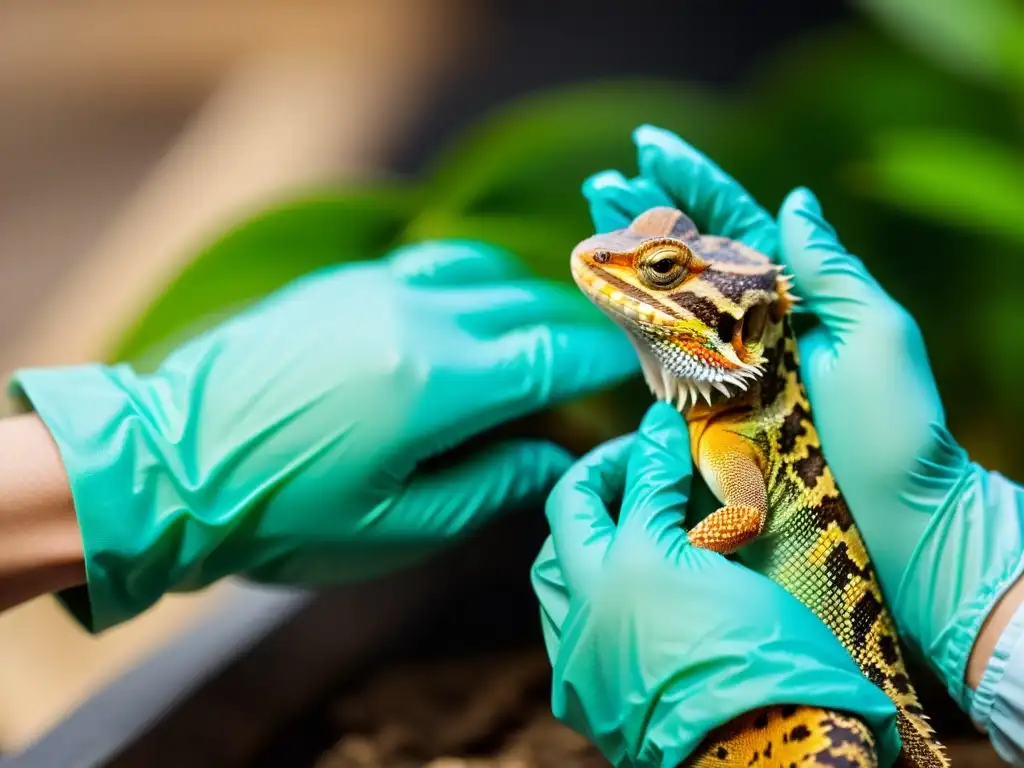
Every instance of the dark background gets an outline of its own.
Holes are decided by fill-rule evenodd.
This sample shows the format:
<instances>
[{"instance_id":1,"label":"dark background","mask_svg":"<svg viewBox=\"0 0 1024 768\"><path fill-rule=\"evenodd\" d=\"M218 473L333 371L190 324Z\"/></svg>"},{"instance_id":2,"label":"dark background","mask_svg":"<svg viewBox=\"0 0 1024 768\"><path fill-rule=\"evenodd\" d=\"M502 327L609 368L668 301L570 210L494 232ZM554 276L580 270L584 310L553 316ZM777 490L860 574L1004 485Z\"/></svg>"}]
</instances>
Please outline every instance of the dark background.
<instances>
[{"instance_id":1,"label":"dark background","mask_svg":"<svg viewBox=\"0 0 1024 768\"><path fill-rule=\"evenodd\" d=\"M487 0L478 4L487 9L494 32L475 44L470 65L460 69L441 82L421 122L417 124L406 147L398 152L392 167L401 172L416 172L424 161L466 124L512 99L551 87L612 77L635 76L694 81L724 90L738 86L765 58L811 30L837 24L852 17L846 3L833 0L806 2L791 0L763 3L752 0L701 0L682 2L659 0L545 2L541 0Z\"/></svg>"}]
</instances>

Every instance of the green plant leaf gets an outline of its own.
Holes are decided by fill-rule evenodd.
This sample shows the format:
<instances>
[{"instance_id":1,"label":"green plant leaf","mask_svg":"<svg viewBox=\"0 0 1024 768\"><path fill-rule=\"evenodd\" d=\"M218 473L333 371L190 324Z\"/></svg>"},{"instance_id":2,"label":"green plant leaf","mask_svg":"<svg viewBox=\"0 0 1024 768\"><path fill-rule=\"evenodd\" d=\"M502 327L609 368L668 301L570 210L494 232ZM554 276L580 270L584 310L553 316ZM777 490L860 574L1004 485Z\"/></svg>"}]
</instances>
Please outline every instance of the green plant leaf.
<instances>
[{"instance_id":1,"label":"green plant leaf","mask_svg":"<svg viewBox=\"0 0 1024 768\"><path fill-rule=\"evenodd\" d=\"M720 151L718 142L710 142L706 151L738 178L763 205L773 212L790 189L802 184L814 190L847 245L870 261L875 253L882 253L891 221L886 208L873 199L865 198L846 176L845 170L868 153L873 137L883 131L931 128L938 120L956 130L995 136L1013 137L1013 112L1000 96L952 78L915 55L900 48L897 41L861 20L853 24L817 32L787 46L757 71L743 100L748 120L748 152Z\"/></svg>"},{"instance_id":2,"label":"green plant leaf","mask_svg":"<svg viewBox=\"0 0 1024 768\"><path fill-rule=\"evenodd\" d=\"M732 111L699 89L657 80L615 80L562 88L527 97L496 111L472 127L436 159L431 176L429 206L431 212L552 218L585 214L579 187L589 175L613 167L629 175L636 172L636 158L631 133L639 124L649 122L673 130L698 143L716 138L720 141L742 130L738 122L729 120Z\"/></svg>"},{"instance_id":3,"label":"green plant leaf","mask_svg":"<svg viewBox=\"0 0 1024 768\"><path fill-rule=\"evenodd\" d=\"M504 248L518 257L539 277L571 283L568 261L569 254L576 243L593 228L581 197L575 205L580 209L571 220L521 216L482 215L472 216L448 216L442 213L418 218L405 232L403 239L410 241L443 238L454 238L486 241Z\"/></svg>"},{"instance_id":4,"label":"green plant leaf","mask_svg":"<svg viewBox=\"0 0 1024 768\"><path fill-rule=\"evenodd\" d=\"M131 362L145 371L169 349L304 274L336 264L379 257L395 243L414 210L418 198L410 191L379 185L350 191L341 190L317 194L269 208L225 233L196 255L111 351L108 359Z\"/></svg>"},{"instance_id":5,"label":"green plant leaf","mask_svg":"<svg viewBox=\"0 0 1024 768\"><path fill-rule=\"evenodd\" d=\"M1021 321L1021 303L1018 283L1005 281L992 283L996 288L989 291L985 301L981 305L979 324L985 331L977 340L984 346L987 371L984 378L991 380L997 397L1008 405L1001 411L1007 416L1011 415L1018 419L1024 414L1024 402L1020 397L1020 361L1024 356L1024 325Z\"/></svg>"},{"instance_id":6,"label":"green plant leaf","mask_svg":"<svg viewBox=\"0 0 1024 768\"><path fill-rule=\"evenodd\" d=\"M575 243L593 229L588 209L580 190L583 181L593 173L612 168L629 175L636 174L636 152L631 133L639 124L649 122L674 130L696 144L730 145L744 142L745 122L737 118L738 109L727 108L697 89L660 81L603 81L559 89L521 99L497 111L469 129L436 158L426 184L425 207L405 232L406 239L433 237L469 237L497 243L519 255L537 275L568 281L567 257Z\"/></svg>"},{"instance_id":7,"label":"green plant leaf","mask_svg":"<svg viewBox=\"0 0 1024 768\"><path fill-rule=\"evenodd\" d=\"M945 69L1001 86L1020 90L1024 84L1024 9L1018 0L857 0L857 4L878 22L907 45Z\"/></svg>"},{"instance_id":8,"label":"green plant leaf","mask_svg":"<svg viewBox=\"0 0 1024 768\"><path fill-rule=\"evenodd\" d=\"M977 126L997 130L1016 114L1004 106L1001 96L954 79L869 25L859 23L818 33L789 45L764 67L754 81L752 91L763 113L770 117L777 113L787 120L799 117L814 124L818 118L812 107L824 109L827 117L840 119L830 126L841 131L840 139L854 133L862 136L891 125L932 119L939 114L954 126ZM967 105L987 105L988 109L980 112L962 111L958 108Z\"/></svg>"},{"instance_id":9,"label":"green plant leaf","mask_svg":"<svg viewBox=\"0 0 1024 768\"><path fill-rule=\"evenodd\" d=\"M887 133L879 136L868 159L856 172L860 178L863 192L892 206L928 218L945 227L959 227L1009 238L1024 245L1024 153L977 136L948 132L919 130Z\"/></svg>"},{"instance_id":10,"label":"green plant leaf","mask_svg":"<svg viewBox=\"0 0 1024 768\"><path fill-rule=\"evenodd\" d=\"M795 174L806 174L834 187L841 179L836 173L845 163L863 154L875 135L896 129L931 128L939 119L948 129L1011 138L1017 137L1016 112L999 96L956 80L896 46L895 42L869 27L859 26L817 34L790 46L761 70L750 91L758 132L769 131L778 145L766 159L772 163L770 174L783 177L788 190Z\"/></svg>"}]
</instances>

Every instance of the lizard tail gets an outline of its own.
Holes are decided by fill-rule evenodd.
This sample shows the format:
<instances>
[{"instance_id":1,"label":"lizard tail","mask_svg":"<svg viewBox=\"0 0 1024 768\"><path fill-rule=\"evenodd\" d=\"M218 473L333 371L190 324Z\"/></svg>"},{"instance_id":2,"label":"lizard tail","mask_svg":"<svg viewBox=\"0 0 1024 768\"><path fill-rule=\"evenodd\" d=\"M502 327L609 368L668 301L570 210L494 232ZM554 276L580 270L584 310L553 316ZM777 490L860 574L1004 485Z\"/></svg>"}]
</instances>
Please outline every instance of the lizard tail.
<instances>
[{"instance_id":1,"label":"lizard tail","mask_svg":"<svg viewBox=\"0 0 1024 768\"><path fill-rule=\"evenodd\" d=\"M686 764L695 768L748 768L752 766L806 766L810 768L876 768L878 764L873 734L859 718L838 712L803 706L776 706L748 713L712 733Z\"/></svg>"}]
</instances>

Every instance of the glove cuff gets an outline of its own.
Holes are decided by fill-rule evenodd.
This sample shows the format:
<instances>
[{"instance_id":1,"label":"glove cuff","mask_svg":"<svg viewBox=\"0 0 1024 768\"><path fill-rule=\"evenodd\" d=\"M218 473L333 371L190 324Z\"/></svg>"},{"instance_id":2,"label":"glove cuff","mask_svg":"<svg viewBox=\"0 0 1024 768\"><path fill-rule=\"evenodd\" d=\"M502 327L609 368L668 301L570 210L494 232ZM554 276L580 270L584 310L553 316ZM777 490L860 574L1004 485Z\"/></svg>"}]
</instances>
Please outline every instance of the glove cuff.
<instances>
[{"instance_id":1,"label":"glove cuff","mask_svg":"<svg viewBox=\"0 0 1024 768\"><path fill-rule=\"evenodd\" d=\"M181 541L173 513L163 520L152 521L151 505L159 497L162 509L183 508L167 498L173 487L155 436L154 424L146 422L139 404L145 398L143 381L126 366L110 367L93 365L63 368L16 371L8 391L26 410L34 410L49 430L59 450L68 477L84 548L87 584L59 593L56 597L84 628L95 634L137 615L155 603L167 591L168 577L174 573L175 553Z\"/></svg>"},{"instance_id":2,"label":"glove cuff","mask_svg":"<svg viewBox=\"0 0 1024 768\"><path fill-rule=\"evenodd\" d=\"M967 663L981 626L1002 594L1016 581L1024 568L1024 494L1020 487L968 460L965 454L946 433L946 443L959 460L932 466L927 478L932 491L945 490L945 499L933 511L904 572L894 606L900 630L920 651L945 683L951 696L966 711L970 705L965 679Z\"/></svg>"}]
</instances>

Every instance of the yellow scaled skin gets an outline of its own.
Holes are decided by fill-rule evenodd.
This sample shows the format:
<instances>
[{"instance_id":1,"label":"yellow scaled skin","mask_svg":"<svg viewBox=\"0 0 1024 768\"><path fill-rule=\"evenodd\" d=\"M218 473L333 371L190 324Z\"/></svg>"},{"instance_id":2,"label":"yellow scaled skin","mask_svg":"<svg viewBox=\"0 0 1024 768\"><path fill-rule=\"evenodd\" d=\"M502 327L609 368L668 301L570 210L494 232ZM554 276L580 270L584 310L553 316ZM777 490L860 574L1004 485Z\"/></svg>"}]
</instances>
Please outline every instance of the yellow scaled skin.
<instances>
[{"instance_id":1,"label":"yellow scaled skin","mask_svg":"<svg viewBox=\"0 0 1024 768\"><path fill-rule=\"evenodd\" d=\"M858 768L877 765L874 739L869 729L855 717L812 707L792 706L768 708L746 714L710 735L700 750L687 764L696 768L749 768L753 766L854 766Z\"/></svg>"},{"instance_id":2,"label":"yellow scaled skin","mask_svg":"<svg viewBox=\"0 0 1024 768\"><path fill-rule=\"evenodd\" d=\"M689 423L694 463L723 506L690 530L690 540L697 546L727 554L738 552L742 560L779 583L817 614L852 655L866 676L895 701L903 749L899 764L916 768L938 768L950 765L924 715L906 672L896 631L866 549L824 457L800 376L796 341L790 326L788 280L766 256L724 238L700 235L689 219L675 209L655 208L641 215L627 229L588 238L574 250L570 266L582 291L628 332L638 351L648 383L657 396L677 404ZM750 713L710 735L689 764L697 766L877 766L874 739L863 723L847 714L794 705Z\"/></svg>"}]
</instances>

